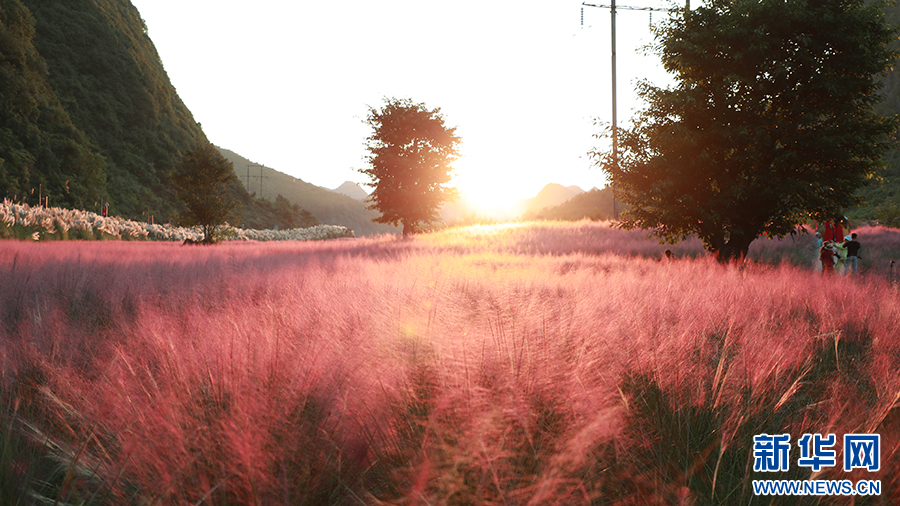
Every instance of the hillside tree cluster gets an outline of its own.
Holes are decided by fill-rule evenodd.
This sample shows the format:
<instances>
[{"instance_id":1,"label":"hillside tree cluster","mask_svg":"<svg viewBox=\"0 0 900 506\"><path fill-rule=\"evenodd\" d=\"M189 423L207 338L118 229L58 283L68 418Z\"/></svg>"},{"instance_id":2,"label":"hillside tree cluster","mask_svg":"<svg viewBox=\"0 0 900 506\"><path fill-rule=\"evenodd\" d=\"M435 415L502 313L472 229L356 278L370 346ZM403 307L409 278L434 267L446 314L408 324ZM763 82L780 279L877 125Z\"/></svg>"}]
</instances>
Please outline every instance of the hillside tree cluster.
<instances>
[{"instance_id":1,"label":"hillside tree cluster","mask_svg":"<svg viewBox=\"0 0 900 506\"><path fill-rule=\"evenodd\" d=\"M0 198L29 199L36 203L41 195L52 195L56 204L75 207L86 207L105 190L108 164L82 130L76 127L48 80L48 65L34 45L36 21L30 10L17 0L0 0L0 77L0 188L4 193Z\"/></svg>"}]
</instances>

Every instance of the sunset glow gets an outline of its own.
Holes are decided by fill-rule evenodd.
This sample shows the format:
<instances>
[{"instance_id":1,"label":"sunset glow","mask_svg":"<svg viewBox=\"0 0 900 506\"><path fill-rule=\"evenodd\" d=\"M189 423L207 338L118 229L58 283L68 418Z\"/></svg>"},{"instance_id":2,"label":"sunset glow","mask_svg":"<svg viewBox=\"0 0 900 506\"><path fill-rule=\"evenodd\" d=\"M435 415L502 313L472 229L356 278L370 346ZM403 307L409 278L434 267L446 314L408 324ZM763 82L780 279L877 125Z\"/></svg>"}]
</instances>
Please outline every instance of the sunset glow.
<instances>
[{"instance_id":1,"label":"sunset glow","mask_svg":"<svg viewBox=\"0 0 900 506\"><path fill-rule=\"evenodd\" d=\"M511 178L507 179L501 174L473 167L466 163L466 159L461 159L454 164L459 174L453 181L459 191L461 204L465 207L471 207L470 211L480 216L498 219L511 218L521 213L521 202L517 195L536 194L541 188L530 188L528 182L521 179Z\"/></svg>"},{"instance_id":2,"label":"sunset glow","mask_svg":"<svg viewBox=\"0 0 900 506\"><path fill-rule=\"evenodd\" d=\"M368 132L363 122L368 106L378 106L385 97L409 98L441 110L462 140L466 163L460 163L455 184L483 208L508 208L515 200L534 197L546 183L576 185L584 189L604 186L605 180L584 155L595 145L593 119L611 120L609 10L583 8L579 0L531 1L509 4L467 0L450 5L394 0L381 2L299 3L261 0L249 6L231 1L134 0L175 88L212 142L254 161L322 187L335 188L347 181L361 182L357 170L365 163L363 144ZM618 16L618 113L623 124L637 105L632 87L638 79L648 78L656 82L665 77L656 57L642 55L639 49L651 40L649 15L623 11ZM660 5L650 0L636 0L637 4ZM652 21L664 19L658 12Z\"/></svg>"},{"instance_id":3,"label":"sunset glow","mask_svg":"<svg viewBox=\"0 0 900 506\"><path fill-rule=\"evenodd\" d=\"M0 506L456 506L684 506L900 504L900 188L891 140L900 132L900 117L880 116L900 93L897 74L877 74L893 60L900 6L864 2L629 0L628 5L593 5L581 0L457 1L0 0L0 211Z\"/></svg>"},{"instance_id":4,"label":"sunset glow","mask_svg":"<svg viewBox=\"0 0 900 506\"><path fill-rule=\"evenodd\" d=\"M520 208L520 200L515 198L514 194L506 193L498 193L495 189L488 187L476 187L472 190L461 189L461 198L467 203L471 205L473 211L477 216L496 219L502 219L514 217L521 213Z\"/></svg>"}]
</instances>

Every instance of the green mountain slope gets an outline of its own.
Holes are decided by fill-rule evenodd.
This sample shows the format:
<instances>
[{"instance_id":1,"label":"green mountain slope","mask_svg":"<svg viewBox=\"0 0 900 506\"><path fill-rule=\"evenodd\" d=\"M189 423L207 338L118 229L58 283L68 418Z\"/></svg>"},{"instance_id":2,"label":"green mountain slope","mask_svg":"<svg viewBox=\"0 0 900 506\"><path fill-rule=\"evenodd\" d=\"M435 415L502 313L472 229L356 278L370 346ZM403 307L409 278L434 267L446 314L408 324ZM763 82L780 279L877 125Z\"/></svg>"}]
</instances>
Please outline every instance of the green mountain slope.
<instances>
[{"instance_id":1,"label":"green mountain slope","mask_svg":"<svg viewBox=\"0 0 900 506\"><path fill-rule=\"evenodd\" d=\"M310 212L323 223L344 226L353 230L357 236L385 233L399 233L399 228L391 226L373 223L371 219L378 216L377 212L368 210L365 203L325 188L319 187L273 169L259 165L229 150L220 148L223 155L233 163L238 179L244 182L250 192L269 200L274 201L279 194Z\"/></svg>"},{"instance_id":2,"label":"green mountain slope","mask_svg":"<svg viewBox=\"0 0 900 506\"><path fill-rule=\"evenodd\" d=\"M856 194L864 199L862 205L847 212L848 216L855 220L885 219L884 212L885 208L894 207L900 202L900 150L892 150L885 153L884 159L886 167L870 185L859 190ZM882 79L881 102L875 107L878 113L885 116L900 114L900 69L896 67ZM893 26L900 26L900 4L889 4L884 7L887 21ZM894 43L896 49L900 49L900 41Z\"/></svg>"},{"instance_id":3,"label":"green mountain slope","mask_svg":"<svg viewBox=\"0 0 900 506\"><path fill-rule=\"evenodd\" d=\"M107 160L107 193L99 196L112 203L111 212L132 217L147 212L163 217L177 209L168 181L168 175L182 152L206 137L173 88L138 11L129 0L21 0L36 19L34 45L48 64L47 78L76 127L86 133Z\"/></svg>"},{"instance_id":4,"label":"green mountain slope","mask_svg":"<svg viewBox=\"0 0 900 506\"><path fill-rule=\"evenodd\" d=\"M21 200L36 204L41 196L50 196L52 204L74 207L88 206L105 188L106 160L97 153L97 149L73 123L48 80L48 65L34 46L36 21L29 10L18 0L1 0L0 5L0 115L0 197Z\"/></svg>"},{"instance_id":5,"label":"green mountain slope","mask_svg":"<svg viewBox=\"0 0 900 506\"><path fill-rule=\"evenodd\" d=\"M152 214L159 223L177 216L182 207L171 190L169 176L183 152L208 139L174 89L137 9L127 0L0 0L0 137L0 195L37 205L39 195L49 195L52 204L96 210L101 200L111 204L110 213L142 221ZM256 228L303 226L319 222L339 224L352 228L359 235L393 231L392 227L378 226L369 221L376 215L357 201L265 168L264 190L254 199L240 182L250 161L230 153L238 177L228 190L242 203L232 221Z\"/></svg>"}]
</instances>

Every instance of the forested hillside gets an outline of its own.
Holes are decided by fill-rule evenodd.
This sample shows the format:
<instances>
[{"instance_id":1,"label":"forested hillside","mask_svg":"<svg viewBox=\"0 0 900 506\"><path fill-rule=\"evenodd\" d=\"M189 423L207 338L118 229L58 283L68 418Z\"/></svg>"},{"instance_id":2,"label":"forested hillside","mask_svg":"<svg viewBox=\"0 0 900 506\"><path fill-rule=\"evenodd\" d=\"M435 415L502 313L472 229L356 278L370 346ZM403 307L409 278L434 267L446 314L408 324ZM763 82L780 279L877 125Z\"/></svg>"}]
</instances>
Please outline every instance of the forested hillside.
<instances>
[{"instance_id":1,"label":"forested hillside","mask_svg":"<svg viewBox=\"0 0 900 506\"><path fill-rule=\"evenodd\" d=\"M0 6L0 125L0 198L22 198L27 195L35 204L41 195L51 195L58 204L75 207L85 207L105 191L108 165L96 146L91 144L84 132L75 126L48 79L48 65L35 47L35 20L30 11L17 0L1 0Z\"/></svg>"},{"instance_id":2,"label":"forested hillside","mask_svg":"<svg viewBox=\"0 0 900 506\"><path fill-rule=\"evenodd\" d=\"M111 212L134 217L146 212L163 218L177 209L169 188L168 175L182 152L204 139L205 135L173 88L138 11L129 0L21 0L36 19L34 45L47 64L46 77L74 124L93 141L106 160L106 189L98 196L111 203ZM2 0L5 5L18 5L20 0Z\"/></svg>"},{"instance_id":3,"label":"forested hillside","mask_svg":"<svg viewBox=\"0 0 900 506\"><path fill-rule=\"evenodd\" d=\"M565 202L556 206L545 207L539 210L533 210L526 212L521 218L525 220L579 221L586 218L593 220L611 220L614 214L612 189L608 187L601 189L594 188L589 191L578 194Z\"/></svg>"},{"instance_id":4,"label":"forested hillside","mask_svg":"<svg viewBox=\"0 0 900 506\"><path fill-rule=\"evenodd\" d=\"M177 216L180 206L171 190L169 175L183 152L200 142L209 141L173 87L139 13L129 0L0 0L0 143L0 197L37 205L41 196L49 196L52 205L99 211L100 201L110 203L110 213L144 221L152 214L159 223ZM324 222L352 227L358 235L392 231L391 227L379 226L369 222L374 215L359 202L266 168L266 190L253 197L237 178L229 191L242 203L232 221L253 228L288 228ZM249 162L235 154L226 151L240 176Z\"/></svg>"},{"instance_id":5,"label":"forested hillside","mask_svg":"<svg viewBox=\"0 0 900 506\"><path fill-rule=\"evenodd\" d=\"M849 216L855 219L871 219L876 218L885 221L898 221L893 225L900 225L900 173L900 150L894 149L885 154L886 169L867 187L862 189L857 193L865 200L861 206L848 212ZM879 114L886 115L900 114L900 70L895 66L894 70L883 79L882 100L875 109ZM885 7L885 14L889 23L894 26L900 26L900 5L888 3ZM900 42L896 42L895 48L900 50Z\"/></svg>"},{"instance_id":6,"label":"forested hillside","mask_svg":"<svg viewBox=\"0 0 900 506\"><path fill-rule=\"evenodd\" d=\"M41 196L49 197L51 205L98 211L101 202L108 203L111 214L144 221L153 215L159 223L176 217L181 205L172 192L168 176L180 159L181 153L208 139L173 87L139 13L129 0L0 0L0 141L0 197L37 205ZM236 178L228 190L241 204L231 221L253 228L290 228L318 224L317 218L285 198L268 201L251 197Z\"/></svg>"},{"instance_id":7,"label":"forested hillside","mask_svg":"<svg viewBox=\"0 0 900 506\"><path fill-rule=\"evenodd\" d=\"M398 233L397 227L371 222L372 218L377 217L378 213L366 209L365 203L325 188L320 187L267 167L255 163L229 150L220 148L224 157L233 163L237 176L248 186L248 190L258 197L274 200L280 195L309 211L323 223L341 225L352 229L357 236L385 233ZM250 168L248 179L248 165Z\"/></svg>"}]
</instances>

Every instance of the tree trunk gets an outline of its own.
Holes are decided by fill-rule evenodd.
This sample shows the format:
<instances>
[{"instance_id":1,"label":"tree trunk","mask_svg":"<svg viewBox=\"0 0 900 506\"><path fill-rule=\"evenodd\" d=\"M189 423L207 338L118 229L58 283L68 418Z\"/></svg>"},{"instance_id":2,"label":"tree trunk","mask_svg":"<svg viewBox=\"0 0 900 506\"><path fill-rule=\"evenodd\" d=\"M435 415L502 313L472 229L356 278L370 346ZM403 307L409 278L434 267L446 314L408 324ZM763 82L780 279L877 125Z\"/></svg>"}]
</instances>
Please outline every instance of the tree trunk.
<instances>
[{"instance_id":1,"label":"tree trunk","mask_svg":"<svg viewBox=\"0 0 900 506\"><path fill-rule=\"evenodd\" d=\"M201 227L204 236L202 240L202 244L210 245L215 243L215 227L210 225L204 225Z\"/></svg>"},{"instance_id":2,"label":"tree trunk","mask_svg":"<svg viewBox=\"0 0 900 506\"><path fill-rule=\"evenodd\" d=\"M742 263L748 254L749 246L756 237L755 235L749 235L733 232L729 232L727 241L725 232L722 231L700 239L702 239L708 252L712 254L718 262L723 264L734 263Z\"/></svg>"},{"instance_id":3,"label":"tree trunk","mask_svg":"<svg viewBox=\"0 0 900 506\"><path fill-rule=\"evenodd\" d=\"M746 259L750 244L756 237L749 237L745 235L731 235L728 240L716 254L717 261L724 264L731 263L735 263L740 264Z\"/></svg>"}]
</instances>

